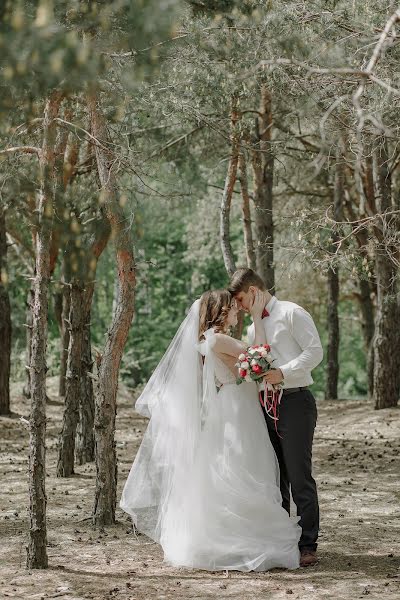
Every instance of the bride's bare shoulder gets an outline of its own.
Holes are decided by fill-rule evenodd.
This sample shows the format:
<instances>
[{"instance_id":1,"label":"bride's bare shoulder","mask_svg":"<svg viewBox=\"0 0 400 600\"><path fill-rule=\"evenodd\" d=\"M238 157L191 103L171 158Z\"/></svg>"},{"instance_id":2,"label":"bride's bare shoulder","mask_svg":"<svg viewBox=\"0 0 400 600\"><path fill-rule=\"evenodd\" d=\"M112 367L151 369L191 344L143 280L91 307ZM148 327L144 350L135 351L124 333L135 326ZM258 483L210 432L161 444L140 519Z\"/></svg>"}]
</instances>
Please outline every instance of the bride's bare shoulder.
<instances>
[{"instance_id":1,"label":"bride's bare shoulder","mask_svg":"<svg viewBox=\"0 0 400 600\"><path fill-rule=\"evenodd\" d=\"M231 354L236 356L246 348L246 345L242 342L223 333L215 333L215 338L214 351L226 354Z\"/></svg>"}]
</instances>

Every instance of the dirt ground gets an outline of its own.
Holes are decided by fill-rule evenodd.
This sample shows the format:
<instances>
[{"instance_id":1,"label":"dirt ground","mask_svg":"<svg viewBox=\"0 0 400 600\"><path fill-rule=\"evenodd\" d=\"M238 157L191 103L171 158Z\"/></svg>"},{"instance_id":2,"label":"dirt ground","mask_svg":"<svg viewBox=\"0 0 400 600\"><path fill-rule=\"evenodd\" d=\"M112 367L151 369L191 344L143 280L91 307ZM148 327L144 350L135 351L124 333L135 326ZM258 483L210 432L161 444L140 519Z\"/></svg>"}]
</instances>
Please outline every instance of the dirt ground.
<instances>
[{"instance_id":1,"label":"dirt ground","mask_svg":"<svg viewBox=\"0 0 400 600\"><path fill-rule=\"evenodd\" d=\"M388 600L400 599L400 408L376 411L365 401L319 402L319 420L315 444L315 476L318 484L321 508L320 562L315 568L292 571L276 570L265 573L214 573L171 568L163 563L160 548L144 536L134 534L128 517L118 508L117 513L118 524L103 531L93 529L89 518L94 494L95 469L93 464L77 467L75 476L68 479L55 478L57 437L60 430L62 407L55 394L56 381L52 378L49 382L47 476L49 569L42 571L28 571L25 567L28 521L27 514L27 460L28 432L18 417L28 416L29 403L22 398L20 385L13 386L13 418L0 418L0 467L1 477L0 500L0 598L31 599L59 598L69 600L93 599L128 600L160 599L272 599L295 598L350 600L366 596ZM117 444L119 460L119 492L122 487L146 424L132 409L132 394L120 389L117 428Z\"/></svg>"}]
</instances>

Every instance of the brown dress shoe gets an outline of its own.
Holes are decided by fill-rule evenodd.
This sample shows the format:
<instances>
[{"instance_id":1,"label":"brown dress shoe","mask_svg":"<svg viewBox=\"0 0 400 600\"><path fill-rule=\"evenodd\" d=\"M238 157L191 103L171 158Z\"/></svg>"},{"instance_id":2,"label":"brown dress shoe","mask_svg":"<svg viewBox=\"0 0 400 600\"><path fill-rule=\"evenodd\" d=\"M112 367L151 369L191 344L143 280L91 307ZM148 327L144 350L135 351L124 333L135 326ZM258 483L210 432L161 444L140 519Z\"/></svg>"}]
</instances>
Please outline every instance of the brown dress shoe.
<instances>
[{"instance_id":1,"label":"brown dress shoe","mask_svg":"<svg viewBox=\"0 0 400 600\"><path fill-rule=\"evenodd\" d=\"M307 567L316 565L318 562L318 557L317 559L316 551L309 549L306 548L301 550L300 565L302 567Z\"/></svg>"}]
</instances>

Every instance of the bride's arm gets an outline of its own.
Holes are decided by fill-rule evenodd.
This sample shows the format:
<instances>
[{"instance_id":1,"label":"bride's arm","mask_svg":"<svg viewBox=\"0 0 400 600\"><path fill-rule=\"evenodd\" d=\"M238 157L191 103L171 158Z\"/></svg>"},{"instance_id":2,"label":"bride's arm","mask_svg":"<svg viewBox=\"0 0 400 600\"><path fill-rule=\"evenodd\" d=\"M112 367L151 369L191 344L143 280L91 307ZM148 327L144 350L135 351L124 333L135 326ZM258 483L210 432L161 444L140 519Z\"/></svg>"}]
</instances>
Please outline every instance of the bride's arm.
<instances>
[{"instance_id":1,"label":"bride's arm","mask_svg":"<svg viewBox=\"0 0 400 600\"><path fill-rule=\"evenodd\" d=\"M237 378L238 376L238 368L236 367L237 361L237 357L234 357L227 354L218 353L218 356L220 359Z\"/></svg>"},{"instance_id":2,"label":"bride's arm","mask_svg":"<svg viewBox=\"0 0 400 600\"><path fill-rule=\"evenodd\" d=\"M237 378L238 374L238 370L236 366L239 354L246 351L247 347L245 343L221 333L216 333L213 348L214 351L222 361Z\"/></svg>"}]
</instances>

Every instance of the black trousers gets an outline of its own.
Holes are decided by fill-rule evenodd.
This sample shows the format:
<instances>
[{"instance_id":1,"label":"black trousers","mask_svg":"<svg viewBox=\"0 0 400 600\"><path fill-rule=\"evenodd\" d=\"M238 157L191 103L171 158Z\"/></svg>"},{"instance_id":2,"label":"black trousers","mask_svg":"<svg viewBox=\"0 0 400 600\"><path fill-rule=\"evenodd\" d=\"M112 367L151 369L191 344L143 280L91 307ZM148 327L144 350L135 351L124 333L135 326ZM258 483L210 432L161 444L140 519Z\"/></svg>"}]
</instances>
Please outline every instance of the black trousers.
<instances>
[{"instance_id":1,"label":"black trousers","mask_svg":"<svg viewBox=\"0 0 400 600\"><path fill-rule=\"evenodd\" d=\"M319 508L316 484L312 474L312 446L317 417L317 411L315 399L310 390L302 390L282 396L277 427L280 438L276 433L274 420L263 411L271 439L280 467L280 484L283 508L290 513L290 490L300 518L299 524L302 528L302 533L299 543L300 548L316 549L319 526Z\"/></svg>"}]
</instances>

